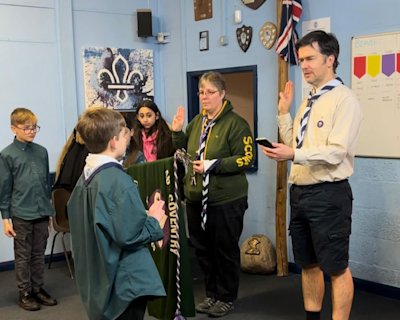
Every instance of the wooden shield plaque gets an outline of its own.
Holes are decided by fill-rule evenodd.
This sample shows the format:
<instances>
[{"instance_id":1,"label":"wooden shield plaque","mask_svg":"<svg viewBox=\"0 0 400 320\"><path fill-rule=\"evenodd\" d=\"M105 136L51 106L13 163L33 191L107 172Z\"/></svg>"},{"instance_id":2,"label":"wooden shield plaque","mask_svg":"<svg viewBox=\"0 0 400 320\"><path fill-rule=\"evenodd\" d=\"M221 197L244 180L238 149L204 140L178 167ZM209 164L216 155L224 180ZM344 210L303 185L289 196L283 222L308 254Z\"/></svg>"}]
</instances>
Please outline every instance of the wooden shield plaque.
<instances>
[{"instance_id":1,"label":"wooden shield plaque","mask_svg":"<svg viewBox=\"0 0 400 320\"><path fill-rule=\"evenodd\" d=\"M212 18L212 0L194 0L194 11L195 21L203 20L204 19L208 19Z\"/></svg>"},{"instance_id":2,"label":"wooden shield plaque","mask_svg":"<svg viewBox=\"0 0 400 320\"><path fill-rule=\"evenodd\" d=\"M266 0L242 0L242 3L248 7L255 10L259 8Z\"/></svg>"},{"instance_id":3,"label":"wooden shield plaque","mask_svg":"<svg viewBox=\"0 0 400 320\"><path fill-rule=\"evenodd\" d=\"M239 45L241 49L245 52L247 51L251 43L252 37L252 27L243 25L242 27L236 29L237 40Z\"/></svg>"}]
</instances>

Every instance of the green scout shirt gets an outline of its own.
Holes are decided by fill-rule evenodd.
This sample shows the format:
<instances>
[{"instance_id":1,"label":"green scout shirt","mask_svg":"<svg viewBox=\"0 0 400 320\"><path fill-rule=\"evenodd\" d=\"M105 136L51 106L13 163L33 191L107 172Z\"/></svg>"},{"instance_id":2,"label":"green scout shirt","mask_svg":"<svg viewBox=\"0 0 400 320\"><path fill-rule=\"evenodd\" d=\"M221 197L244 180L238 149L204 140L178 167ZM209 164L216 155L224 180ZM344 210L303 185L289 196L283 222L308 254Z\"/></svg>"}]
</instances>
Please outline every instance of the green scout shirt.
<instances>
[{"instance_id":1,"label":"green scout shirt","mask_svg":"<svg viewBox=\"0 0 400 320\"><path fill-rule=\"evenodd\" d=\"M27 143L21 142L14 138L14 142L1 151L0 156L0 208L3 219L8 219L13 217L17 217L26 220L32 220L54 215L54 211L50 203L49 168L48 154L45 148L33 142Z\"/></svg>"},{"instance_id":2,"label":"green scout shirt","mask_svg":"<svg viewBox=\"0 0 400 320\"><path fill-rule=\"evenodd\" d=\"M80 295L90 319L114 319L120 315L133 300L141 296L164 296L165 292L158 272L147 246L151 242L159 240L164 236L157 220L152 217L148 216L139 195L138 188L130 176L125 173L119 165L114 166L104 169L97 173L87 185L83 174L73 191L67 206L71 233L77 284Z\"/></svg>"}]
</instances>

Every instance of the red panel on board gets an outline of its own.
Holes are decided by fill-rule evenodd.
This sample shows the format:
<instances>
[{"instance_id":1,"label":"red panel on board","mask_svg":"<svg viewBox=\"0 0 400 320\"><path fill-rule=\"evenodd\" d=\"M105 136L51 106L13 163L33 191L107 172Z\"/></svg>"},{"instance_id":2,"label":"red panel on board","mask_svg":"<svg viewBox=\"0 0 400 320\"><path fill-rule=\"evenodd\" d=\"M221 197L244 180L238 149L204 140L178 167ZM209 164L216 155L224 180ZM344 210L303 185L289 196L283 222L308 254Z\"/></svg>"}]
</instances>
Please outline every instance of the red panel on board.
<instances>
[{"instance_id":1,"label":"red panel on board","mask_svg":"<svg viewBox=\"0 0 400 320\"><path fill-rule=\"evenodd\" d=\"M354 57L354 75L359 78L362 78L366 73L366 58L365 56L362 56L358 57Z\"/></svg>"},{"instance_id":2,"label":"red panel on board","mask_svg":"<svg viewBox=\"0 0 400 320\"><path fill-rule=\"evenodd\" d=\"M399 72L400 74L400 52L398 53L397 54L397 64L396 62L397 68L396 67L397 72Z\"/></svg>"}]
</instances>

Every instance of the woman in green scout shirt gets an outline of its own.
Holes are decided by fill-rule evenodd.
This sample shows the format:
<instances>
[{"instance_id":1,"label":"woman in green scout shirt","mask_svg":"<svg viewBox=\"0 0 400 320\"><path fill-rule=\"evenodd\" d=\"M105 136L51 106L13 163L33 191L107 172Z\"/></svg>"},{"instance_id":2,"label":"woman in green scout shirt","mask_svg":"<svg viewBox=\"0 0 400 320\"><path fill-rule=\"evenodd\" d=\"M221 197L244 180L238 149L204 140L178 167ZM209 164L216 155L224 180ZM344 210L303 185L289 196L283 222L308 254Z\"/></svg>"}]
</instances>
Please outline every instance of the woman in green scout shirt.
<instances>
[{"instance_id":1,"label":"woman in green scout shirt","mask_svg":"<svg viewBox=\"0 0 400 320\"><path fill-rule=\"evenodd\" d=\"M187 126L185 134L182 130L184 122L184 107L179 107L172 124L174 142L177 147L186 148L193 160L192 165L184 181L184 189L189 226L190 240L194 247L200 265L205 275L206 298L195 307L198 312L205 313L215 317L224 316L234 308L233 303L237 298L240 270L240 249L238 243L243 227L243 219L247 204L248 184L245 173L246 169L250 167L254 160L254 149L252 133L248 124L244 119L234 112L230 101L225 98L226 89L224 80L220 74L215 72L209 72L202 75L199 82L199 97L202 110Z\"/></svg>"}]
</instances>

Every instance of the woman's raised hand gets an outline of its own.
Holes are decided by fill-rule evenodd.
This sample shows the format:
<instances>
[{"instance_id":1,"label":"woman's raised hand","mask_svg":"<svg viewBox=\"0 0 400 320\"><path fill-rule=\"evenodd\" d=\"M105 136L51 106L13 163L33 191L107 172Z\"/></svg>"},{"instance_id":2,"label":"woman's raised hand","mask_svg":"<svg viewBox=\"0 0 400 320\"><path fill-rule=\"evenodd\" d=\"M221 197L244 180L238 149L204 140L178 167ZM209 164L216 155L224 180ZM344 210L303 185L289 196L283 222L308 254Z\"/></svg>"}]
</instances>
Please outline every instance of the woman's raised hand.
<instances>
[{"instance_id":1,"label":"woman's raised hand","mask_svg":"<svg viewBox=\"0 0 400 320\"><path fill-rule=\"evenodd\" d=\"M179 106L175 115L172 122L172 130L176 132L178 132L182 130L183 128L185 117L185 110L183 106Z\"/></svg>"}]
</instances>

